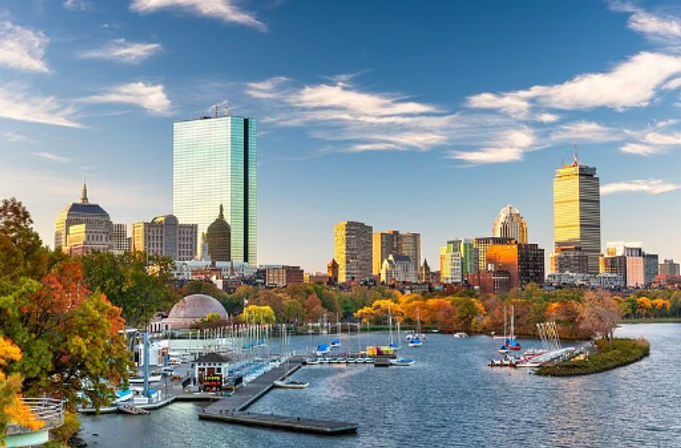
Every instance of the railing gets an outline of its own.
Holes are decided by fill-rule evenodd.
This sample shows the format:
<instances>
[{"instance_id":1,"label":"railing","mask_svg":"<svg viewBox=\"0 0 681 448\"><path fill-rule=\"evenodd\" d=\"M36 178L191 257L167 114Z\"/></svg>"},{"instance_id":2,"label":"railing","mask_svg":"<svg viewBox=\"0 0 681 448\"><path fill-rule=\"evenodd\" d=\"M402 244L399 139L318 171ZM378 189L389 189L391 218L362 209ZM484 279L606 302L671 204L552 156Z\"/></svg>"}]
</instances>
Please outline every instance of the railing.
<instances>
[{"instance_id":1,"label":"railing","mask_svg":"<svg viewBox=\"0 0 681 448\"><path fill-rule=\"evenodd\" d=\"M50 398L20 398L21 401L28 406L33 416L44 423L44 427L40 430L52 429L63 425L64 421L64 410L63 401ZM10 424L5 435L14 435L34 432L33 430L20 426Z\"/></svg>"}]
</instances>

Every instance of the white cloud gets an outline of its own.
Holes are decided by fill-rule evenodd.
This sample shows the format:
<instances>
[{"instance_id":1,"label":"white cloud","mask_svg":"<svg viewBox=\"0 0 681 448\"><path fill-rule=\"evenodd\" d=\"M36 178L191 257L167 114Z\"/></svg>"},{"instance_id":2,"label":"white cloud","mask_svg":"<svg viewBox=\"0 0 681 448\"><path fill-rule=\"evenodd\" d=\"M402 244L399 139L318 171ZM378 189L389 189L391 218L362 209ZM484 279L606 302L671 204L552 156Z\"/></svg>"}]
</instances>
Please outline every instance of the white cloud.
<instances>
[{"instance_id":1,"label":"white cloud","mask_svg":"<svg viewBox=\"0 0 681 448\"><path fill-rule=\"evenodd\" d=\"M535 143L536 139L533 129L525 128L510 130L502 133L497 139L496 145L471 151L464 151L456 150L448 152L448 158L456 159L473 164L506 163L523 160L524 152L529 151Z\"/></svg>"},{"instance_id":2,"label":"white cloud","mask_svg":"<svg viewBox=\"0 0 681 448\"><path fill-rule=\"evenodd\" d=\"M47 152L32 152L31 154L37 157L43 158L54 162L62 163L66 163L70 162L70 159L66 157L60 156L53 153Z\"/></svg>"},{"instance_id":3,"label":"white cloud","mask_svg":"<svg viewBox=\"0 0 681 448\"><path fill-rule=\"evenodd\" d=\"M45 48L50 41L43 32L37 31L14 24L8 20L0 21L0 65L13 69L30 72L46 73L51 72L44 58L45 54Z\"/></svg>"},{"instance_id":4,"label":"white cloud","mask_svg":"<svg viewBox=\"0 0 681 448\"><path fill-rule=\"evenodd\" d=\"M4 118L21 121L38 123L69 127L83 127L80 123L76 122L74 118L75 108L71 105L65 103L64 101L52 96L42 96L32 93L26 87L19 85L11 84L0 87L0 118Z\"/></svg>"},{"instance_id":5,"label":"white cloud","mask_svg":"<svg viewBox=\"0 0 681 448\"><path fill-rule=\"evenodd\" d=\"M647 145L638 143L628 143L620 148L620 151L625 153L646 156L657 154L664 152L664 149L656 146Z\"/></svg>"},{"instance_id":6,"label":"white cloud","mask_svg":"<svg viewBox=\"0 0 681 448\"><path fill-rule=\"evenodd\" d=\"M665 43L676 43L681 41L681 21L678 17L668 14L663 14L647 11L630 3L614 2L610 4L612 9L619 12L631 13L628 22L628 27L632 30L637 32L654 41Z\"/></svg>"},{"instance_id":7,"label":"white cloud","mask_svg":"<svg viewBox=\"0 0 681 448\"><path fill-rule=\"evenodd\" d=\"M662 87L663 90L674 90L680 87L681 87L681 77L676 77L666 82Z\"/></svg>"},{"instance_id":8,"label":"white cloud","mask_svg":"<svg viewBox=\"0 0 681 448\"><path fill-rule=\"evenodd\" d=\"M63 3L63 7L70 10L77 11L83 11L88 10L92 8L92 4L88 1L84 0L65 0Z\"/></svg>"},{"instance_id":9,"label":"white cloud","mask_svg":"<svg viewBox=\"0 0 681 448\"><path fill-rule=\"evenodd\" d=\"M645 107L653 100L658 89L671 77L681 73L681 57L658 53L642 52L615 66L610 72L581 74L561 84L547 85L537 85L528 89L496 94L492 93L483 93L469 97L467 103L468 107L495 109L514 115L526 115L532 105L565 110L583 110L601 107L605 107L621 111L633 107Z\"/></svg>"},{"instance_id":10,"label":"white cloud","mask_svg":"<svg viewBox=\"0 0 681 448\"><path fill-rule=\"evenodd\" d=\"M651 194L659 194L673 191L681 189L681 185L667 182L657 179L650 179L646 180L635 180L610 183L602 185L600 189L601 194L604 195L629 192L637 192Z\"/></svg>"},{"instance_id":11,"label":"white cloud","mask_svg":"<svg viewBox=\"0 0 681 448\"><path fill-rule=\"evenodd\" d=\"M36 141L26 136L15 132L10 130L0 131L0 138L8 142L15 143L33 143Z\"/></svg>"},{"instance_id":12,"label":"white cloud","mask_svg":"<svg viewBox=\"0 0 681 448\"><path fill-rule=\"evenodd\" d=\"M657 145L681 145L681 133L670 133L650 132L644 136L643 140L647 143Z\"/></svg>"},{"instance_id":13,"label":"white cloud","mask_svg":"<svg viewBox=\"0 0 681 448\"><path fill-rule=\"evenodd\" d=\"M116 103L136 105L155 115L170 115L172 105L165 92L164 86L160 84L156 85L139 82L134 82L113 87L98 95L94 95L86 98L83 101L94 103Z\"/></svg>"},{"instance_id":14,"label":"white cloud","mask_svg":"<svg viewBox=\"0 0 681 448\"><path fill-rule=\"evenodd\" d=\"M544 123L553 123L559 120L560 120L560 116L556 114L548 113L539 113L534 116L534 119L539 122Z\"/></svg>"},{"instance_id":15,"label":"white cloud","mask_svg":"<svg viewBox=\"0 0 681 448\"><path fill-rule=\"evenodd\" d=\"M597 142L605 142L621 140L622 136L622 132L616 129L604 126L598 123L589 121L581 121L564 124L560 126L550 134L550 140L555 141Z\"/></svg>"},{"instance_id":16,"label":"white cloud","mask_svg":"<svg viewBox=\"0 0 681 448\"><path fill-rule=\"evenodd\" d=\"M236 4L235 0L133 0L130 7L134 11L141 13L149 13L162 9L171 8L184 10L196 15L201 16L214 18L227 23L234 23L252 27L262 31L266 31L266 26L256 18L254 14L241 10Z\"/></svg>"},{"instance_id":17,"label":"white cloud","mask_svg":"<svg viewBox=\"0 0 681 448\"><path fill-rule=\"evenodd\" d=\"M85 51L80 54L80 58L93 59L103 59L132 64L138 63L162 50L161 44L156 43L130 42L123 39L116 39L101 48Z\"/></svg>"}]
</instances>

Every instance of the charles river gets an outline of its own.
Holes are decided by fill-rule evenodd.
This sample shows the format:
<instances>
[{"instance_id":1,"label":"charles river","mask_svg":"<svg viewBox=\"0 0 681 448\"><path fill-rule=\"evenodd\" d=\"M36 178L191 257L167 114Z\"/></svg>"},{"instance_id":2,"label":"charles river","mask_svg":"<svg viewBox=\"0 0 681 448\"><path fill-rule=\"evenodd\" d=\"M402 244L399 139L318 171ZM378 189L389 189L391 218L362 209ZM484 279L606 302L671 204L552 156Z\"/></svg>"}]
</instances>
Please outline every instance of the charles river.
<instances>
[{"instance_id":1,"label":"charles river","mask_svg":"<svg viewBox=\"0 0 681 448\"><path fill-rule=\"evenodd\" d=\"M417 360L412 367L376 368L370 365L325 365L304 367L292 377L311 383L307 390L275 389L251 407L250 411L356 422L360 424L357 435L327 437L253 428L199 420L196 414L200 403L176 403L145 416L113 414L82 418L83 430L81 435L90 447L271 447L455 447L681 447L681 420L677 414L681 403L681 324L622 325L616 336L645 337L651 342L651 356L638 363L596 375L568 378L545 378L529 374L526 369L488 368L487 363L494 355L499 341L484 335L457 340L450 335L429 335L430 340L420 348L403 347L401 355ZM343 336L343 348L348 350L372 343L387 344L387 334ZM300 352L322 341L320 336L293 337L292 348ZM538 341L521 341L526 348L536 345Z\"/></svg>"}]
</instances>

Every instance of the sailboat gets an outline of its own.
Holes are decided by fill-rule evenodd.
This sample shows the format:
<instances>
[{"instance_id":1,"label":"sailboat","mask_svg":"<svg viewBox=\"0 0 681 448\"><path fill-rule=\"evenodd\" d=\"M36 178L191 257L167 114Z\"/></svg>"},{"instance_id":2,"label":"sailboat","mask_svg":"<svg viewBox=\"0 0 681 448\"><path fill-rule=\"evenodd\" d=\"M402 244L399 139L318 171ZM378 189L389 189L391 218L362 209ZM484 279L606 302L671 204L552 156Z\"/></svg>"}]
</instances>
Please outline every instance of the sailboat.
<instances>
[{"instance_id":1,"label":"sailboat","mask_svg":"<svg viewBox=\"0 0 681 448\"><path fill-rule=\"evenodd\" d=\"M421 339L420 318L420 311L417 307L417 327L416 331L414 335L409 342L409 347L418 347L422 346L423 343Z\"/></svg>"},{"instance_id":2,"label":"sailboat","mask_svg":"<svg viewBox=\"0 0 681 448\"><path fill-rule=\"evenodd\" d=\"M511 333L507 339L506 340L506 344L510 350L521 350L522 348L520 344L515 340L514 325L514 307L515 306L511 305Z\"/></svg>"},{"instance_id":3,"label":"sailboat","mask_svg":"<svg viewBox=\"0 0 681 448\"><path fill-rule=\"evenodd\" d=\"M392 323L392 314L390 309L388 310L389 320L389 347L393 349L393 351L397 351L401 348L399 344L399 320L398 323L398 327L397 340L393 340Z\"/></svg>"},{"instance_id":4,"label":"sailboat","mask_svg":"<svg viewBox=\"0 0 681 448\"><path fill-rule=\"evenodd\" d=\"M306 382L293 380L289 378L285 378L283 379L274 381L273 383L275 387L281 388L298 389L303 389L308 387L310 383ZM284 350L282 350L286 356L286 371L288 372L290 354L288 352L288 344L287 331L286 324L282 324L283 328L283 346Z\"/></svg>"},{"instance_id":5,"label":"sailboat","mask_svg":"<svg viewBox=\"0 0 681 448\"><path fill-rule=\"evenodd\" d=\"M341 347L340 332L340 325L338 319L338 315L336 315L336 325L338 332L338 336L336 339L332 340L331 345L330 343L331 348L337 348Z\"/></svg>"},{"instance_id":6,"label":"sailboat","mask_svg":"<svg viewBox=\"0 0 681 448\"><path fill-rule=\"evenodd\" d=\"M507 314L505 305L503 309L504 315L504 334L503 338L504 342L498 350L499 354L504 354L508 353L509 348L507 344L508 341L507 336Z\"/></svg>"}]
</instances>

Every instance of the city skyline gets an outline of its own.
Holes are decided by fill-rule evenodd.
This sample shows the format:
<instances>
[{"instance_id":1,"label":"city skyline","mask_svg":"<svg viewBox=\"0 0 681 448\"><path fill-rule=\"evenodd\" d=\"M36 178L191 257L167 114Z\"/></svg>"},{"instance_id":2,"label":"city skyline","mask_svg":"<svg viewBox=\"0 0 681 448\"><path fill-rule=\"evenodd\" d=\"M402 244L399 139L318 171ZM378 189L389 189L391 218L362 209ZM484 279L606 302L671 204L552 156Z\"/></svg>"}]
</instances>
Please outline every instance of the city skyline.
<instances>
[{"instance_id":1,"label":"city skyline","mask_svg":"<svg viewBox=\"0 0 681 448\"><path fill-rule=\"evenodd\" d=\"M552 172L570 158L574 140L585 164L597 167L601 183L601 241L640 240L661 258L680 258L681 237L675 229L681 213L670 206L679 200L679 126L675 118L681 66L673 30L681 15L672 2L647 2L645 6L610 2L542 5L541 1L512 6L497 2L493 7L456 2L428 12L409 4L391 4L391 18L383 18L381 3L366 5L360 14L350 6L322 8L310 2L296 8L289 2L241 5L241 16L212 17L188 8L141 8L140 0L113 5L96 2L23 2L5 7L0 41L18 43L0 57L0 75L7 86L0 93L0 144L5 162L0 171L2 197L16 196L32 210L35 224L46 244L52 244L55 215L75 199L85 173L93 201L103 206L115 223L143 221L172 212L172 123L210 113L212 104L228 102L235 115L252 116L259 121L258 264L283 263L301 265L307 271L323 270L333 251L332 226L343 220L359 220L379 229L407 229L422 234L422 258L436 265L440 247L449 239L487 236L496 212L507 202L520 209L530 228L530 240L547 249L553 247L551 185ZM338 40L337 26L350 20L371 24L346 43ZM489 26L508 37L502 45L488 37ZM303 51L310 56L302 63L290 62ZM444 191L452 191L452 207L442 200ZM428 56L418 51L426 42L432 47ZM390 43L401 44L404 50L396 55ZM305 37L290 31L304 27ZM426 30L414 23L433 23Z\"/></svg>"}]
</instances>

